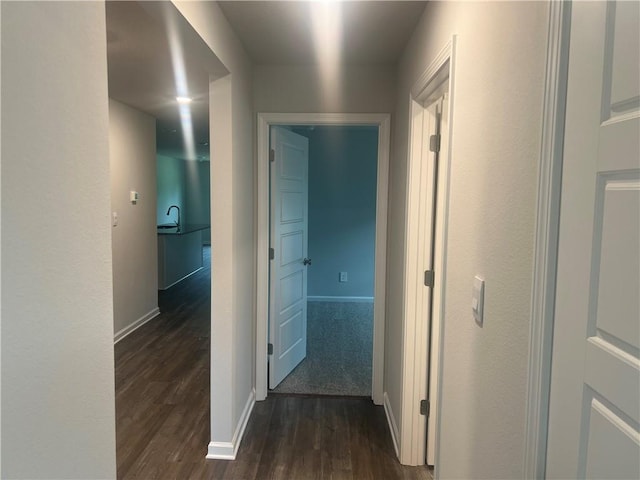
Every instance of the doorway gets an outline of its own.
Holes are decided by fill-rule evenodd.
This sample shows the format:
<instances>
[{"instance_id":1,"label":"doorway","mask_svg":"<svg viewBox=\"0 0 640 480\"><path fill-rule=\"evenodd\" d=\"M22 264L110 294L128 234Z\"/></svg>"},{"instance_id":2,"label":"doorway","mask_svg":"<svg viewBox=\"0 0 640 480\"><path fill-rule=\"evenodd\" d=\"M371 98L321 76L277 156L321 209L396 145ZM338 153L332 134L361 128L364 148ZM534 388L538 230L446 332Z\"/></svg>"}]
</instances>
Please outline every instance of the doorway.
<instances>
[{"instance_id":1,"label":"doorway","mask_svg":"<svg viewBox=\"0 0 640 480\"><path fill-rule=\"evenodd\" d=\"M289 125L293 127L308 125L322 126L333 125L363 125L378 128L377 159L375 253L375 277L374 284L372 376L371 395L375 404L382 404L382 376L384 352L384 302L386 259L386 221L389 143L389 115L383 114L258 114L258 251L269 252L270 245L269 238L270 221L269 202L269 134L271 126ZM258 258L256 370L256 400L266 400L268 381L268 343L269 293L269 254L262 258Z\"/></svg>"},{"instance_id":2,"label":"doorway","mask_svg":"<svg viewBox=\"0 0 640 480\"><path fill-rule=\"evenodd\" d=\"M410 126L407 198L407 224L405 250L405 289L404 308L405 313L404 350L403 393L402 410L410 413L402 416L400 430L392 432L396 437L401 463L409 465L428 465L437 468L438 460L439 412L442 376L442 347L444 335L444 305L446 278L448 200L451 153L450 149L452 128L451 106L453 102L453 71L455 48L454 36L412 88L410 102L411 122Z\"/></svg>"},{"instance_id":3,"label":"doorway","mask_svg":"<svg viewBox=\"0 0 640 480\"><path fill-rule=\"evenodd\" d=\"M110 112L110 136L113 217L114 312L119 301L115 289L125 290L136 303L146 300L152 303L152 312L135 320L140 314L125 316L134 320L116 339L115 353L116 415L116 459L119 478L130 474L146 477L163 468L176 467L174 459L186 459L185 447L190 441L204 449L211 438L207 422L210 407L211 281L211 249L203 245L210 242L209 93L212 80L220 76L221 65L173 6L169 4L141 4L134 2L106 2ZM176 72L189 79L188 98L182 100L172 95L183 93L174 76ZM185 44L202 46L202 54L193 48L184 55L172 55ZM148 45L150 50L132 63L128 51L138 52ZM115 175L114 160L126 164L121 175ZM126 266L132 273L124 276L117 269L118 264ZM115 243L116 234L135 241ZM188 430L176 430L171 426L190 425ZM192 458L202 457L202 450L195 449ZM129 141L112 142L122 137ZM143 288L146 295L137 294Z\"/></svg>"},{"instance_id":4,"label":"doorway","mask_svg":"<svg viewBox=\"0 0 640 480\"><path fill-rule=\"evenodd\" d=\"M354 125L296 125L271 127L271 230L270 234L273 253L270 275L270 325L269 388L272 393L354 396L371 396L373 339L374 289L378 127Z\"/></svg>"}]
</instances>

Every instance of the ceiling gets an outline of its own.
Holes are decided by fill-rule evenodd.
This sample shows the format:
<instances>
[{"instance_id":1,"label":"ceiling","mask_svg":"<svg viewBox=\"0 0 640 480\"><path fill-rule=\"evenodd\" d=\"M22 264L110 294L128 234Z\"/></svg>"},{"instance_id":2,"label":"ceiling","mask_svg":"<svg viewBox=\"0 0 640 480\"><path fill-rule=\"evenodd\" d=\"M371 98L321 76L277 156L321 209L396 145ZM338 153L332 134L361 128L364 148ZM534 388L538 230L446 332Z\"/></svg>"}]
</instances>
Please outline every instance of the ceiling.
<instances>
[{"instance_id":1,"label":"ceiling","mask_svg":"<svg viewBox=\"0 0 640 480\"><path fill-rule=\"evenodd\" d=\"M222 64L180 14L171 2L144 1L140 2L106 1L109 96L157 118L157 154L186 159L180 112L176 99L177 92L175 71L184 71L189 95L193 100L189 105L197 160L209 160L208 90L210 79L220 77L228 73ZM302 1L221 1L220 7L254 63L260 65L308 65L316 62L316 46L313 36L313 12L324 2ZM327 3L339 8L342 28L340 47L342 64L395 64L401 54L426 4L421 1L347 1ZM181 67L174 67L169 38L176 39L176 44L181 46L182 56Z\"/></svg>"},{"instance_id":2,"label":"ceiling","mask_svg":"<svg viewBox=\"0 0 640 480\"><path fill-rule=\"evenodd\" d=\"M316 48L313 35L313 14L324 2L314 1L220 1L219 4L226 17L243 43L248 54L255 64L295 65L313 64L316 60ZM342 62L348 64L394 64L400 56L426 5L424 1L346 1L342 2L327 2L334 8L340 8L342 29Z\"/></svg>"},{"instance_id":3,"label":"ceiling","mask_svg":"<svg viewBox=\"0 0 640 480\"><path fill-rule=\"evenodd\" d=\"M184 72L188 93L192 100L188 107L192 121L196 160L209 160L209 147L208 94L210 78L222 77L227 71L202 40L169 2L142 2L108 1L106 5L108 78L110 97L149 114L157 118L157 154L178 158L187 159L188 155L185 150L179 106L176 100L177 92L175 71ZM169 39L174 37L182 49L182 59L179 66L174 67Z\"/></svg>"}]
</instances>

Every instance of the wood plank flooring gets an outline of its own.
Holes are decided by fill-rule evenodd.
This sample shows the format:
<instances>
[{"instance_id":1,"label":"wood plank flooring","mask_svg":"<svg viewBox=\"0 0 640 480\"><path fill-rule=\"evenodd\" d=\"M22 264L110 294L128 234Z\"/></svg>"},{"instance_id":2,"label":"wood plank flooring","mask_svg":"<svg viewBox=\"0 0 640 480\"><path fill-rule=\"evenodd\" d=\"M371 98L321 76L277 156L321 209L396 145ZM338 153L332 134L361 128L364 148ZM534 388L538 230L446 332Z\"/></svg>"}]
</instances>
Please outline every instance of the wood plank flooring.
<instances>
[{"instance_id":1,"label":"wood plank flooring","mask_svg":"<svg viewBox=\"0 0 640 480\"><path fill-rule=\"evenodd\" d=\"M394 452L383 409L366 398L346 397L339 398L272 395L265 401L256 403L235 461L205 460L209 438L210 269L206 268L160 295L159 301L162 314L121 341L115 346L117 471L120 479L431 479L430 471L423 467L406 467L399 464ZM209 248L205 252L205 265L209 264Z\"/></svg>"}]
</instances>

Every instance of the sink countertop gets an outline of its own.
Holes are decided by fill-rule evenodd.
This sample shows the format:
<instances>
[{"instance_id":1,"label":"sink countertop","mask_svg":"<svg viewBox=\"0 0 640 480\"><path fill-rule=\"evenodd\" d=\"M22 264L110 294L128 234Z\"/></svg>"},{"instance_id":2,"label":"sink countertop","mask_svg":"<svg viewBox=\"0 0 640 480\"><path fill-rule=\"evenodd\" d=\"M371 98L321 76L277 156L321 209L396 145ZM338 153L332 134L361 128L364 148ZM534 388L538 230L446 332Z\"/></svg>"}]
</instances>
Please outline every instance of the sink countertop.
<instances>
[{"instance_id":1,"label":"sink countertop","mask_svg":"<svg viewBox=\"0 0 640 480\"><path fill-rule=\"evenodd\" d=\"M175 226L171 227L167 227L167 224L159 225L157 229L157 235L183 235L203 230L210 228L210 224L188 224L180 225L179 229Z\"/></svg>"}]
</instances>

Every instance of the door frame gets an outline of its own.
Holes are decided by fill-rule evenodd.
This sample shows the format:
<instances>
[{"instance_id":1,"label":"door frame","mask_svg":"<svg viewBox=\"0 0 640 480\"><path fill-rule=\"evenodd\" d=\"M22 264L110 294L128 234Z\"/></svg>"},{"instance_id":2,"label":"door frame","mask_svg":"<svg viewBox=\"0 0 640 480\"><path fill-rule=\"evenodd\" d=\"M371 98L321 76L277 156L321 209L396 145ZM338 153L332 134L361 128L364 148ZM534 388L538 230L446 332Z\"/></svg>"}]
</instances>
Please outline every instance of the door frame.
<instances>
[{"instance_id":1,"label":"door frame","mask_svg":"<svg viewBox=\"0 0 640 480\"><path fill-rule=\"evenodd\" d=\"M443 180L438 185L438 209L442 215L439 225L441 229L436 234L442 249L436 253L433 263L442 265L442 270L435 272L432 299L438 298L440 306L439 312L431 318L431 322L439 333L434 353L436 365L436 409L429 414L436 420L435 471L439 462L440 412L442 389L446 271L449 202L454 103L455 57L456 36L454 35L413 85L410 92L408 161L407 170L407 204L405 240L404 311L402 393L402 418L399 432L393 432L397 453L402 464L411 465L424 465L426 453L427 417L420 413L420 403L427 395L429 369L430 346L420 339L429 338L430 326L427 322L422 290L424 277L423 266L419 264L423 244L426 240L422 226L427 219L422 217L423 207L420 194L426 187L419 173L424 154L423 122L427 115L427 103L447 92L448 128L441 140L441 151L438 177Z\"/></svg>"},{"instance_id":2,"label":"door frame","mask_svg":"<svg viewBox=\"0 0 640 480\"><path fill-rule=\"evenodd\" d=\"M372 384L372 399L375 404L382 405L383 401L384 346L386 283L388 186L390 141L390 113L257 113L257 189L256 208L257 212L256 235L256 342L255 346L256 352L255 388L257 401L265 400L268 392L267 371L268 357L267 353L268 333L269 289L269 140L270 126L285 125L369 125L378 127L378 145L376 215L375 262L374 308Z\"/></svg>"},{"instance_id":3,"label":"door frame","mask_svg":"<svg viewBox=\"0 0 640 480\"><path fill-rule=\"evenodd\" d=\"M529 342L524 449L524 478L545 478L553 337L560 210L565 114L566 101L571 13L571 2L550 2L542 122L538 175L534 257Z\"/></svg>"}]
</instances>

